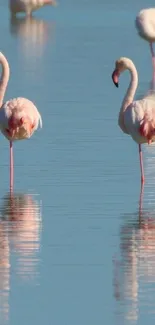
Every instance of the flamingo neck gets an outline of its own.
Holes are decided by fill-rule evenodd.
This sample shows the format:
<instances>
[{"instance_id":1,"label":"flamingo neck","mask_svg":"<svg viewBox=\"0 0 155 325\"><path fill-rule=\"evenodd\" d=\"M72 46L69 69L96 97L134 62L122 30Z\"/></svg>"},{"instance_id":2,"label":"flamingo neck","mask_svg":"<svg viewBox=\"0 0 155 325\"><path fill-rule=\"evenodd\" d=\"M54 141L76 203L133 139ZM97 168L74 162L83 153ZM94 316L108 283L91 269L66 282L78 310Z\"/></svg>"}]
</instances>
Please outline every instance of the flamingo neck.
<instances>
[{"instance_id":1,"label":"flamingo neck","mask_svg":"<svg viewBox=\"0 0 155 325\"><path fill-rule=\"evenodd\" d=\"M129 105L133 102L133 101L138 84L138 74L135 66L132 61L131 63L130 61L130 66L129 64L128 69L129 71L131 76L131 80L128 88L124 98L122 104L119 115L119 125L124 132L127 133L128 133L125 127L124 122L124 113Z\"/></svg>"},{"instance_id":2,"label":"flamingo neck","mask_svg":"<svg viewBox=\"0 0 155 325\"><path fill-rule=\"evenodd\" d=\"M0 82L0 107L2 106L4 97L6 90L9 79L10 71L8 62L4 55L0 52L0 63L2 66L2 72Z\"/></svg>"}]
</instances>

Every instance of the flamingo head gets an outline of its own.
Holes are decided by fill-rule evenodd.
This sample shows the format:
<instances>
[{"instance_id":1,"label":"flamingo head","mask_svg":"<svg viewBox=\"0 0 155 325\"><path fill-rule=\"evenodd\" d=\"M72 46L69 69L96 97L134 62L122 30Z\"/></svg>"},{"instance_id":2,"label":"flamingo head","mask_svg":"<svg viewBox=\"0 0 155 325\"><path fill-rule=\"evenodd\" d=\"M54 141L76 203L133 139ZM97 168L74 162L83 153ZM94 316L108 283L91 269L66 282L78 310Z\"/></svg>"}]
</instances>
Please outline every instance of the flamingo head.
<instances>
[{"instance_id":1,"label":"flamingo head","mask_svg":"<svg viewBox=\"0 0 155 325\"><path fill-rule=\"evenodd\" d=\"M125 57L122 57L118 59L115 63L115 68L112 74L112 78L113 82L118 89L119 83L119 77L121 73L128 69L130 64L131 60Z\"/></svg>"}]
</instances>

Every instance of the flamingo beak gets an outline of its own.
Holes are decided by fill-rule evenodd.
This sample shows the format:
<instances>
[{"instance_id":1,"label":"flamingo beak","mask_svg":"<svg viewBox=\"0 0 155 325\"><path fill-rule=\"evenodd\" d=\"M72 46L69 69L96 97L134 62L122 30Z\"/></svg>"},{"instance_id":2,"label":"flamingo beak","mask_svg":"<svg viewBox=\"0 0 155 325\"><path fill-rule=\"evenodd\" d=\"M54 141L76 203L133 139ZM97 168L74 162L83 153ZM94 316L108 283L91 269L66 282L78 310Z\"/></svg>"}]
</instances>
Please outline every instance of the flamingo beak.
<instances>
[{"instance_id":1,"label":"flamingo beak","mask_svg":"<svg viewBox=\"0 0 155 325\"><path fill-rule=\"evenodd\" d=\"M120 74L118 70L119 69L115 69L113 73L112 74L112 78L113 82L118 89L119 86L119 74Z\"/></svg>"}]
</instances>

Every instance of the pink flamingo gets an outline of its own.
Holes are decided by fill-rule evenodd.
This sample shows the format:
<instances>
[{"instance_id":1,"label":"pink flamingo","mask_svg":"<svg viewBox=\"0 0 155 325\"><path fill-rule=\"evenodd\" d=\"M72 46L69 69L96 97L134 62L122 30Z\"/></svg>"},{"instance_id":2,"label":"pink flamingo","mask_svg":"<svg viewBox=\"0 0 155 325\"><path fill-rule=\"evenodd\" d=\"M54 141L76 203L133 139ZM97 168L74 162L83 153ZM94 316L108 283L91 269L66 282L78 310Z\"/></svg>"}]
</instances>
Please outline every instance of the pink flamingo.
<instances>
[{"instance_id":1,"label":"pink flamingo","mask_svg":"<svg viewBox=\"0 0 155 325\"><path fill-rule=\"evenodd\" d=\"M149 9L144 9L139 12L136 18L135 22L137 30L140 36L141 37L150 43L150 47L152 59L153 69L154 69L153 78L153 84L155 81L155 56L153 48L153 42L155 42L155 8L147 8Z\"/></svg>"},{"instance_id":2,"label":"pink flamingo","mask_svg":"<svg viewBox=\"0 0 155 325\"><path fill-rule=\"evenodd\" d=\"M10 10L12 14L12 15L16 15L17 13L22 12L26 13L27 16L29 16L33 13L32 12L46 5L51 5L56 6L56 0L22 0L10 0Z\"/></svg>"},{"instance_id":3,"label":"pink flamingo","mask_svg":"<svg viewBox=\"0 0 155 325\"><path fill-rule=\"evenodd\" d=\"M115 65L115 69L112 75L113 82L118 88L119 75L126 70L129 70L131 77L131 81L129 87L123 100L118 119L118 123L123 132L130 135L133 139L139 146L139 152L141 175L141 184L145 183L144 182L144 174L141 144L146 143L150 144L155 141L155 94L153 93L149 94L141 100L133 101L134 97L138 84L138 76L136 68L134 64L130 59L125 57L122 57L116 61Z\"/></svg>"},{"instance_id":4,"label":"pink flamingo","mask_svg":"<svg viewBox=\"0 0 155 325\"><path fill-rule=\"evenodd\" d=\"M0 130L4 135L10 142L10 190L12 193L13 187L13 176L14 172L13 161L13 141L18 140L27 139L31 137L35 130L37 130L38 126L42 127L42 121L41 116L38 111L34 104L29 100L25 98L15 98L8 101L3 104L3 100L9 79L10 71L8 62L5 56L0 52L0 63L2 66L2 74L0 82Z\"/></svg>"}]
</instances>

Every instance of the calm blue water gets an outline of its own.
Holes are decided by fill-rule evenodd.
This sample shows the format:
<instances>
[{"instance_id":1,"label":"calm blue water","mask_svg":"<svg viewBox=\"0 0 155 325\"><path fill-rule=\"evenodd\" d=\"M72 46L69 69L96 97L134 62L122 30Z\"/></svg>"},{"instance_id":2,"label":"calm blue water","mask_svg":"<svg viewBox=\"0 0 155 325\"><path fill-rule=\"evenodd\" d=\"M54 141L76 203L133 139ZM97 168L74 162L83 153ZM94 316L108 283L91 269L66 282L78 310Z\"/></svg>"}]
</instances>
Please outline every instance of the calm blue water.
<instances>
[{"instance_id":1,"label":"calm blue water","mask_svg":"<svg viewBox=\"0 0 155 325\"><path fill-rule=\"evenodd\" d=\"M15 190L13 198L9 198L9 145L2 135L0 142L1 161L0 184L0 325L43 325L74 325L153 324L155 307L155 147L143 147L146 178L142 208L139 211L140 182L138 152L137 145L120 131L117 124L118 111L130 78L127 73L121 77L119 90L114 87L111 78L115 60L121 56L128 56L135 62L139 73L139 87L137 93L137 99L148 91L152 75L152 67L148 44L138 37L134 25L134 20L138 11L147 5L144 0L139 4L133 0L127 3L121 0L104 2L100 0L59 1L58 8L43 8L34 14L31 20L20 18L11 21L6 1L2 0L0 4L0 49L8 58L11 70L11 75L6 95L7 99L18 96L24 96L34 101L42 115L43 121L43 129L38 131L31 140L18 142L14 144L15 166Z\"/></svg>"}]
</instances>

